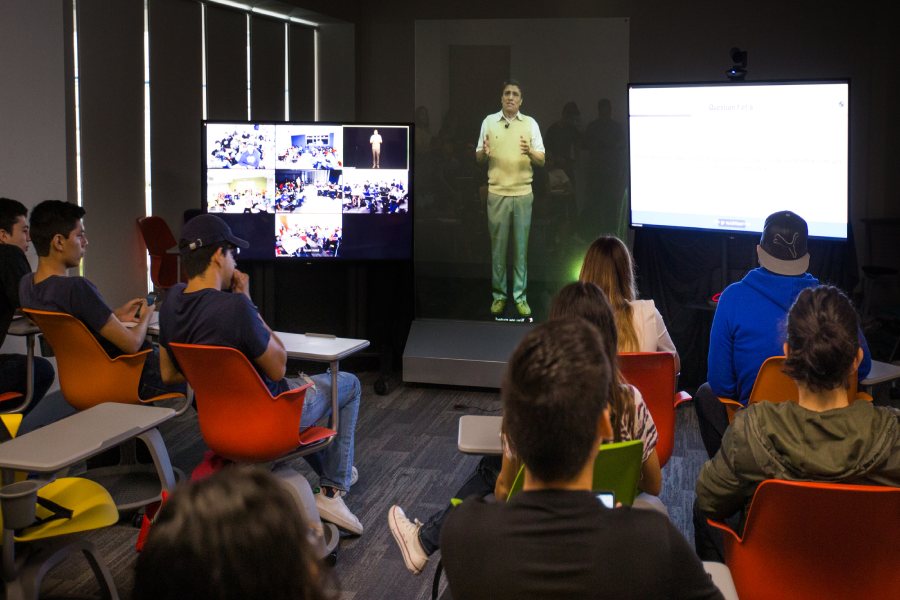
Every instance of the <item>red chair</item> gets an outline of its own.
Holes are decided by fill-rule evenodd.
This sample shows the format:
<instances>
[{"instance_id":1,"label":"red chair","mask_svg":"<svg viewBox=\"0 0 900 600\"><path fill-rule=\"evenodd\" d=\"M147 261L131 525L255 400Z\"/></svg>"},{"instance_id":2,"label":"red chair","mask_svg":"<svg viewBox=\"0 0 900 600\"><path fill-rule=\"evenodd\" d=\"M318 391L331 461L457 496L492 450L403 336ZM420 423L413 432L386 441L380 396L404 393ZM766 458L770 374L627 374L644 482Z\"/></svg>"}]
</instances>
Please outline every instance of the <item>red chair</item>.
<instances>
[{"instance_id":1,"label":"red chair","mask_svg":"<svg viewBox=\"0 0 900 600\"><path fill-rule=\"evenodd\" d=\"M639 390L652 416L657 429L658 437L656 449L661 467L665 466L673 451L675 434L675 408L683 402L691 400L691 396L682 391L676 391L676 377L673 354L665 352L648 352L646 353L622 353L618 355L618 366L625 379Z\"/></svg>"},{"instance_id":2,"label":"red chair","mask_svg":"<svg viewBox=\"0 0 900 600\"><path fill-rule=\"evenodd\" d=\"M288 457L303 456L320 450L332 442L337 434L336 429L314 426L300 430L305 394L311 384L285 392L273 397L250 361L238 350L228 347L171 343L169 347L182 372L194 390L201 433L206 444L216 455L235 462L252 463L265 463ZM321 558L336 551L340 535L335 525L328 523L319 529L319 515L310 486L304 477L290 469L279 469L274 473L286 482L308 522L316 526L318 537L312 541L318 545ZM337 401L332 399L333 419L337 417Z\"/></svg>"},{"instance_id":3,"label":"red chair","mask_svg":"<svg viewBox=\"0 0 900 600\"><path fill-rule=\"evenodd\" d=\"M752 501L742 537L723 523L709 520L710 525L723 531L726 560L741 600L765 599L818 600L825 598L855 599L896 597L900 589L900 488L775 480L766 480L758 486Z\"/></svg>"},{"instance_id":4,"label":"red chair","mask_svg":"<svg viewBox=\"0 0 900 600\"><path fill-rule=\"evenodd\" d=\"M170 249L177 246L177 242L165 220L157 216L148 216L136 220L151 259L150 274L155 288L166 289L181 281L180 268L180 257L178 253L169 253Z\"/></svg>"}]
</instances>

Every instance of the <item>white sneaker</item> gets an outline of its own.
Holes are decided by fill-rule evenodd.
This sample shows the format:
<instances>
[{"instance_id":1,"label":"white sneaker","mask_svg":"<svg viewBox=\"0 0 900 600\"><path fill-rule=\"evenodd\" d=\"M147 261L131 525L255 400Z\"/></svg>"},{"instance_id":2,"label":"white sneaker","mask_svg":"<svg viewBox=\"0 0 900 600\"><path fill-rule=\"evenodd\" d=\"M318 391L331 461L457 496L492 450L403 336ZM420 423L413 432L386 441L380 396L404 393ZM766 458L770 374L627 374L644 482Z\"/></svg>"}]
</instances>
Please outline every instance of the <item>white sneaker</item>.
<instances>
[{"instance_id":1,"label":"white sneaker","mask_svg":"<svg viewBox=\"0 0 900 600\"><path fill-rule=\"evenodd\" d=\"M419 531L423 524L417 519L410 521L401 508L394 504L389 510L388 518L389 526L394 538L400 549L407 569L415 575L420 574L428 562L428 557L419 539Z\"/></svg>"},{"instance_id":2,"label":"white sneaker","mask_svg":"<svg viewBox=\"0 0 900 600\"><path fill-rule=\"evenodd\" d=\"M346 493L338 491L333 497L329 497L321 490L314 495L319 514L321 519L332 523L344 530L356 535L361 535L363 532L363 527L360 521L349 509L344 502L342 496Z\"/></svg>"},{"instance_id":3,"label":"white sneaker","mask_svg":"<svg viewBox=\"0 0 900 600\"><path fill-rule=\"evenodd\" d=\"M359 478L359 474L357 468L353 465L351 472L350 486L354 485L358 480Z\"/></svg>"}]
</instances>

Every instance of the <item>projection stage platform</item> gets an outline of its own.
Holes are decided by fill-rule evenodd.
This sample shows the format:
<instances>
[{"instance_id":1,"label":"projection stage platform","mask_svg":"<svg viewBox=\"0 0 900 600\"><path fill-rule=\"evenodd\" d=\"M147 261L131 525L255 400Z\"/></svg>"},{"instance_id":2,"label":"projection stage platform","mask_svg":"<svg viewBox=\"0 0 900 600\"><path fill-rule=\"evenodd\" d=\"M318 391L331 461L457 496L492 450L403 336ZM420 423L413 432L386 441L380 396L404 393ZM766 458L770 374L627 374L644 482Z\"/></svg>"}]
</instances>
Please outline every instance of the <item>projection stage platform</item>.
<instances>
[{"instance_id":1,"label":"projection stage platform","mask_svg":"<svg viewBox=\"0 0 900 600\"><path fill-rule=\"evenodd\" d=\"M499 388L508 358L521 339L535 325L528 323L506 323L433 319L417 319L412 323L403 357L403 382L409 382L480 387Z\"/></svg>"}]
</instances>

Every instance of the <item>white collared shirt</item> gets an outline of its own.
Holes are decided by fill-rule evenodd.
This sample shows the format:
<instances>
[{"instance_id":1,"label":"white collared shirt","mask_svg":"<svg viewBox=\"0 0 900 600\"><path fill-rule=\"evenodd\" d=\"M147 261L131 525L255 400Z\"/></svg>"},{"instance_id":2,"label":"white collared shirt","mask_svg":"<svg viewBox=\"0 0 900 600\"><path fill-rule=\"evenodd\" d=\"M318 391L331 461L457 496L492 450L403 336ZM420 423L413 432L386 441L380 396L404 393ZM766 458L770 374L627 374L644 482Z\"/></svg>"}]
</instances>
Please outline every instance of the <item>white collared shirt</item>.
<instances>
[{"instance_id":1,"label":"white collared shirt","mask_svg":"<svg viewBox=\"0 0 900 600\"><path fill-rule=\"evenodd\" d=\"M501 120L510 122L512 119L507 119L502 110L496 113L488 115L483 121L481 127L480 132L476 146L476 152L482 151L484 138L487 134L489 124ZM531 136L530 145L533 150L540 152L545 152L544 144L538 124L534 118L528 118L531 124ZM520 111L512 118L523 121L526 116Z\"/></svg>"}]
</instances>

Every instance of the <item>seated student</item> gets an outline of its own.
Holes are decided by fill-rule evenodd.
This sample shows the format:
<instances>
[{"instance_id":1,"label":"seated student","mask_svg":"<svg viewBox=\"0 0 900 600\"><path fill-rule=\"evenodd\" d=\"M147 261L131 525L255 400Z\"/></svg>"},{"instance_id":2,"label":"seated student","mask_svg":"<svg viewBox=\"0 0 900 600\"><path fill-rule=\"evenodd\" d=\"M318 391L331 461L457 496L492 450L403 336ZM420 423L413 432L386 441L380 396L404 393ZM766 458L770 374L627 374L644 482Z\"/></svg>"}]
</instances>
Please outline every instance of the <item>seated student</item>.
<instances>
[{"instance_id":1,"label":"seated student","mask_svg":"<svg viewBox=\"0 0 900 600\"><path fill-rule=\"evenodd\" d=\"M623 383L613 363L612 368L616 376L611 382L610 393L614 426L613 433L607 440L622 441L641 439L644 443L644 450L640 489L652 495L659 495L661 487L661 470L655 448L658 437L652 418L637 389ZM593 283L578 282L567 285L554 297L549 314L550 320L575 317L584 318L606 334L607 354L615 357L616 337L613 313L603 292ZM389 526L410 572L417 575L423 570L430 556L437 551L444 521L452 509L448 507L433 514L424 524L408 518L401 507L394 505L389 510ZM492 492L498 501L505 501L522 462L511 455L483 457L475 471L453 497L464 498L474 495L485 497Z\"/></svg>"},{"instance_id":2,"label":"seated student","mask_svg":"<svg viewBox=\"0 0 900 600\"><path fill-rule=\"evenodd\" d=\"M315 557L309 541L309 529L290 494L276 478L261 469L228 467L203 480L181 484L162 507L136 563L133 594L134 600L176 600L184 598L202 598L208 600L323 600L337 597L329 573Z\"/></svg>"},{"instance_id":3,"label":"seated student","mask_svg":"<svg viewBox=\"0 0 900 600\"><path fill-rule=\"evenodd\" d=\"M447 518L441 538L443 560L453 600L491 599L606 598L722 598L687 542L663 515L653 511L628 508L605 509L591 489L596 447L613 435L608 408L610 384L613 377L606 344L597 328L580 318L545 322L527 334L511 356L502 386L503 428L509 445L525 462L524 489L507 503L491 503L479 498L465 499Z\"/></svg>"},{"instance_id":4,"label":"seated student","mask_svg":"<svg viewBox=\"0 0 900 600\"><path fill-rule=\"evenodd\" d=\"M603 291L592 283L576 282L566 286L556 295L550 309L549 319L583 318L598 328L603 335L614 376L610 381L609 401L610 417L613 428L613 436L604 441L620 442L640 439L644 442L643 450L641 476L638 486L641 491L656 496L661 492L662 476L658 456L655 449L658 439L657 431L651 415L638 390L625 382L618 369L616 360L617 334L613 312ZM505 452L503 458L502 469L495 488L495 498L505 500L522 463L517 457Z\"/></svg>"},{"instance_id":5,"label":"seated student","mask_svg":"<svg viewBox=\"0 0 900 600\"><path fill-rule=\"evenodd\" d=\"M697 499L694 512L696 546L701 558L721 561L721 538L706 525L706 517L729 518L748 507L758 484L769 478L855 484L900 486L900 410L875 406L869 401L848 399L848 379L855 376L863 357L858 335L859 319L849 300L839 289L829 286L802 289L788 313L785 371L799 386L799 402L756 403L738 412L734 421L727 429L718 453L702 467L696 486Z\"/></svg>"},{"instance_id":6,"label":"seated student","mask_svg":"<svg viewBox=\"0 0 900 600\"><path fill-rule=\"evenodd\" d=\"M621 240L612 236L602 236L594 241L588 249L578 280L592 282L604 291L614 311L618 333L618 352L669 352L674 355L676 373L680 371L680 359L660 313L652 300L638 300L634 277L634 266L629 250Z\"/></svg>"},{"instance_id":7,"label":"seated student","mask_svg":"<svg viewBox=\"0 0 900 600\"><path fill-rule=\"evenodd\" d=\"M46 200L33 209L30 221L32 241L39 258L37 271L21 280L19 291L22 307L68 313L82 321L98 341L110 357L133 353L150 346L146 339L147 328L154 310L143 298L134 298L115 310L109 307L96 287L84 277L68 275L67 270L77 267L80 263L88 243L82 222L85 210L77 205L56 200ZM140 381L139 396L146 399L171 391L160 381L158 353L155 349L147 356ZM133 328L125 328L124 322L137 323Z\"/></svg>"},{"instance_id":8,"label":"seated student","mask_svg":"<svg viewBox=\"0 0 900 600\"><path fill-rule=\"evenodd\" d=\"M20 306L19 295L19 281L32 270L25 255L30 239L26 207L18 201L7 198L0 198L0 289L0 346L2 346L15 313ZM19 354L0 354L0 393L9 392L18 392L24 395L27 390L27 357ZM33 398L31 403L26 409L25 414L34 409L52 384L55 376L52 364L44 358L35 356L33 362Z\"/></svg>"},{"instance_id":9,"label":"seated student","mask_svg":"<svg viewBox=\"0 0 900 600\"><path fill-rule=\"evenodd\" d=\"M298 387L305 382L285 378L287 355L283 344L261 317L249 297L249 277L236 268L235 261L240 248L248 248L248 242L235 236L228 225L218 216L207 214L194 217L184 225L179 243L183 268L190 279L169 289L160 313L160 358L163 380L168 383L183 382L184 378L169 349L170 342L224 346L238 349L250 359L273 395ZM354 482L354 437L361 393L360 381L351 373L339 372L338 376L339 426L337 439L323 450L305 458L320 476L320 492L316 494L316 503L321 517L354 534L363 533L363 525L346 505L342 497ZM301 427L311 426L331 413L331 375L326 373L312 377L315 387L306 392Z\"/></svg>"}]
</instances>

